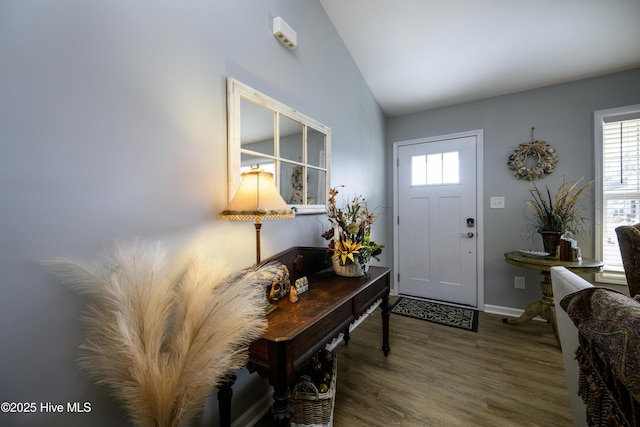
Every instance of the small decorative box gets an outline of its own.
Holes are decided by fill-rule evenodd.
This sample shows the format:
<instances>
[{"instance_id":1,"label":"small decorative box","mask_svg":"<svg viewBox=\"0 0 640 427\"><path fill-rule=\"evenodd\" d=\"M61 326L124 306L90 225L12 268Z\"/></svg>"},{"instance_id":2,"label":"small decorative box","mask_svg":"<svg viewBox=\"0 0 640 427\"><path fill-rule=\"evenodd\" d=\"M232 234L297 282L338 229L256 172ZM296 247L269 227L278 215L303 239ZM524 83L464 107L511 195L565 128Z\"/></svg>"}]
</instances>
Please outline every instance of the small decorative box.
<instances>
[{"instance_id":1,"label":"small decorative box","mask_svg":"<svg viewBox=\"0 0 640 427\"><path fill-rule=\"evenodd\" d=\"M297 291L298 295L308 290L308 284L309 286L308 280L306 276L300 278L295 281L295 287Z\"/></svg>"}]
</instances>

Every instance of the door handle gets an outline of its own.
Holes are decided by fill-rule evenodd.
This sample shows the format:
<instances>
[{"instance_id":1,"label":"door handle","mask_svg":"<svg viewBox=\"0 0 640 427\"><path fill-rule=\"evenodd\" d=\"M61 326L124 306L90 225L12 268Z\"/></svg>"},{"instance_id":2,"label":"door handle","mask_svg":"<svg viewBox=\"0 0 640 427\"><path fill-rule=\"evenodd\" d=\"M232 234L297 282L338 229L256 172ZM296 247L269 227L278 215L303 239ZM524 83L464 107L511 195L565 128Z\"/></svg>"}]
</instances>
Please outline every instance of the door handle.
<instances>
[{"instance_id":1,"label":"door handle","mask_svg":"<svg viewBox=\"0 0 640 427\"><path fill-rule=\"evenodd\" d=\"M473 238L474 237L474 233L472 232L466 232L468 233L460 234L461 237L469 238Z\"/></svg>"}]
</instances>

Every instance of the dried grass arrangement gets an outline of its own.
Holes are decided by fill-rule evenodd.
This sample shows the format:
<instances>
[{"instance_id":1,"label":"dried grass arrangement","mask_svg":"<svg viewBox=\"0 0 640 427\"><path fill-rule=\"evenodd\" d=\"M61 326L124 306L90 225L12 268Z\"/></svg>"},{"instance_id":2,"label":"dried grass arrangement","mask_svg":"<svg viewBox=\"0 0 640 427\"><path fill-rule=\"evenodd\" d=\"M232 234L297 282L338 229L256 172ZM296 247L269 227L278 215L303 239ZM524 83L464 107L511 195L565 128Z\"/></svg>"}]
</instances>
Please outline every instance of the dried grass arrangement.
<instances>
[{"instance_id":1,"label":"dried grass arrangement","mask_svg":"<svg viewBox=\"0 0 640 427\"><path fill-rule=\"evenodd\" d=\"M542 192L535 184L529 189L532 199L528 201L526 208L535 231L552 231L562 233L567 231L578 232L585 228L585 219L583 215L583 206L580 204L585 194L585 191L591 186L592 182L587 183L580 187L577 187L581 180L574 183L566 182L563 177L563 182L554 196L551 195L551 191L546 186L546 192Z\"/></svg>"},{"instance_id":2,"label":"dried grass arrangement","mask_svg":"<svg viewBox=\"0 0 640 427\"><path fill-rule=\"evenodd\" d=\"M80 364L98 384L105 385L125 407L136 426L175 427L184 425L197 414L209 393L231 373L245 365L248 345L260 336L266 326L263 304L264 294L253 281L254 273L250 271L229 276L225 267L208 261L200 251L194 251L175 262L169 262L166 251L158 245L135 243L131 244L116 243L101 261L90 265L67 259L50 260L45 262L58 279L89 298L84 320L87 328L86 338L81 346Z\"/></svg>"}]
</instances>

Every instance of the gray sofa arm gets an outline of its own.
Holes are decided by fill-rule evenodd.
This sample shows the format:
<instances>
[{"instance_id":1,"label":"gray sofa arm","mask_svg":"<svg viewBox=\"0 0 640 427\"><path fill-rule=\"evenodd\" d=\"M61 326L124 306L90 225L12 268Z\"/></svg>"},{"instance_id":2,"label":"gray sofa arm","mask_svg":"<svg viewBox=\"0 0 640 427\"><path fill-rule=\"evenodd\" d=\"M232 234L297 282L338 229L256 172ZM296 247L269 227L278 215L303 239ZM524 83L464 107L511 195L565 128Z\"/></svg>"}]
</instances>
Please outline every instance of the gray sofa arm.
<instances>
[{"instance_id":1,"label":"gray sofa arm","mask_svg":"<svg viewBox=\"0 0 640 427\"><path fill-rule=\"evenodd\" d=\"M565 311L560 307L559 302L567 295L592 286L589 282L572 272L563 267L552 267L550 271L555 305L558 334L562 348L562 353L571 408L574 421L574 426L579 427L587 426L586 417L586 407L578 393L579 368L574 356L579 344L577 329Z\"/></svg>"}]
</instances>

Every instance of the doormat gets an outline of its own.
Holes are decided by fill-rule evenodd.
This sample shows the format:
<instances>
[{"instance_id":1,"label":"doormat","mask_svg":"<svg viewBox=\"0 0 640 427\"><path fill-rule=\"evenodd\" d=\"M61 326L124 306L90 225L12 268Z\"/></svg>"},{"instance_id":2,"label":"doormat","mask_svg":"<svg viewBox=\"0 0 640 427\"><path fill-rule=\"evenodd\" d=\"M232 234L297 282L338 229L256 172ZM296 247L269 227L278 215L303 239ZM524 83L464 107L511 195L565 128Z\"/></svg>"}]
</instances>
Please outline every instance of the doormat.
<instances>
[{"instance_id":1,"label":"doormat","mask_svg":"<svg viewBox=\"0 0 640 427\"><path fill-rule=\"evenodd\" d=\"M465 308L429 301L420 300L404 297L400 297L392 307L391 312L397 314L418 319L476 332L478 328L478 311L470 308Z\"/></svg>"}]
</instances>

